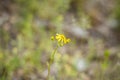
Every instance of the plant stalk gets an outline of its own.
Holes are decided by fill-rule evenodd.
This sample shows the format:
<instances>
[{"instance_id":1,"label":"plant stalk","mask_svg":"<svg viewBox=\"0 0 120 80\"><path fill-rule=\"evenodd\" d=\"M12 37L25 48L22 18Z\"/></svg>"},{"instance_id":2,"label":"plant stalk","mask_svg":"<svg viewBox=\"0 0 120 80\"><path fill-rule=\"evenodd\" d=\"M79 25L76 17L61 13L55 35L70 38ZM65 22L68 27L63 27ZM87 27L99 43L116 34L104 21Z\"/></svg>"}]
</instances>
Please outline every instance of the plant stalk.
<instances>
[{"instance_id":1,"label":"plant stalk","mask_svg":"<svg viewBox=\"0 0 120 80\"><path fill-rule=\"evenodd\" d=\"M57 51L58 47L58 45L53 52L50 57L50 61L48 63L48 71L47 80L49 80L50 76L50 70L51 66L54 61L54 56Z\"/></svg>"}]
</instances>

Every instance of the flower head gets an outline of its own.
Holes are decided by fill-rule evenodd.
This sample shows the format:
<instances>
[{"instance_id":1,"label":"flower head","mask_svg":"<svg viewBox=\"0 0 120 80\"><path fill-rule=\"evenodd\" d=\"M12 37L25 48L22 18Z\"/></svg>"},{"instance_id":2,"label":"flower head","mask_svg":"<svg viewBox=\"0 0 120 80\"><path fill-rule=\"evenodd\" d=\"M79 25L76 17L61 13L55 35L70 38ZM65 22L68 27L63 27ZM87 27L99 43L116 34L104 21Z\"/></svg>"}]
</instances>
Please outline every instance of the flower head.
<instances>
[{"instance_id":1,"label":"flower head","mask_svg":"<svg viewBox=\"0 0 120 80\"><path fill-rule=\"evenodd\" d=\"M63 34L56 34L55 38L53 35L51 38L51 40L55 40L53 39L57 40L57 41L60 47L61 46L62 46L70 42L71 41L68 37L67 39Z\"/></svg>"},{"instance_id":2,"label":"flower head","mask_svg":"<svg viewBox=\"0 0 120 80\"><path fill-rule=\"evenodd\" d=\"M55 39L54 36L51 36L51 40L54 40Z\"/></svg>"}]
</instances>

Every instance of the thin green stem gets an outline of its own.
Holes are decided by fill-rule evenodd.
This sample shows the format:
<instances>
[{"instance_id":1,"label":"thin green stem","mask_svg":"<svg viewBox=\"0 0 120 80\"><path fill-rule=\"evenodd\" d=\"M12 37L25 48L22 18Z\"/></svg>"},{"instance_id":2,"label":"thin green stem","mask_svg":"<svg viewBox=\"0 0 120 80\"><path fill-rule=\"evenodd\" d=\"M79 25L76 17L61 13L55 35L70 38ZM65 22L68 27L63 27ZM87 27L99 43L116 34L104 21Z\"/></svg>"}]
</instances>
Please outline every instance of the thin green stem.
<instances>
[{"instance_id":1,"label":"thin green stem","mask_svg":"<svg viewBox=\"0 0 120 80\"><path fill-rule=\"evenodd\" d=\"M48 62L48 71L47 80L49 80L50 72L50 64Z\"/></svg>"},{"instance_id":2,"label":"thin green stem","mask_svg":"<svg viewBox=\"0 0 120 80\"><path fill-rule=\"evenodd\" d=\"M54 60L54 56L57 51L57 50L59 46L57 46L53 52L50 57L50 61L48 63L48 71L47 80L49 80L50 74L50 69L52 64Z\"/></svg>"}]
</instances>

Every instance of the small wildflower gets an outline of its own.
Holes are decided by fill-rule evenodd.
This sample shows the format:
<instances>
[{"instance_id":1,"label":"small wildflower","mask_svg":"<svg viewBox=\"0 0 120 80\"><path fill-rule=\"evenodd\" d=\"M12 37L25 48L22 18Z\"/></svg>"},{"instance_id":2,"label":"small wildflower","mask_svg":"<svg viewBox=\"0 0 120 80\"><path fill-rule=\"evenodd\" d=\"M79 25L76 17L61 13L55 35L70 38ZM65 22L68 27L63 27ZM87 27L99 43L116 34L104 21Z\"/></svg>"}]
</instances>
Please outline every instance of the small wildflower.
<instances>
[{"instance_id":1,"label":"small wildflower","mask_svg":"<svg viewBox=\"0 0 120 80\"><path fill-rule=\"evenodd\" d=\"M54 36L51 36L51 40L54 40L55 39Z\"/></svg>"},{"instance_id":2,"label":"small wildflower","mask_svg":"<svg viewBox=\"0 0 120 80\"><path fill-rule=\"evenodd\" d=\"M50 72L51 66L52 65L54 61L54 57L56 52L59 47L63 46L71 41L70 39L65 37L65 35L61 34L56 34L55 36L51 36L51 40L53 40L57 42L57 45L50 57L50 61L47 63L48 67L48 71L47 80L49 80L50 76ZM57 59L59 58L58 56Z\"/></svg>"},{"instance_id":3,"label":"small wildflower","mask_svg":"<svg viewBox=\"0 0 120 80\"><path fill-rule=\"evenodd\" d=\"M51 37L51 41L52 40L56 39L60 47L61 46L62 46L70 42L70 39L65 37L63 34L56 34L55 38L54 36Z\"/></svg>"},{"instance_id":4,"label":"small wildflower","mask_svg":"<svg viewBox=\"0 0 120 80\"><path fill-rule=\"evenodd\" d=\"M72 40L69 39L67 39L67 43L68 43Z\"/></svg>"}]
</instances>

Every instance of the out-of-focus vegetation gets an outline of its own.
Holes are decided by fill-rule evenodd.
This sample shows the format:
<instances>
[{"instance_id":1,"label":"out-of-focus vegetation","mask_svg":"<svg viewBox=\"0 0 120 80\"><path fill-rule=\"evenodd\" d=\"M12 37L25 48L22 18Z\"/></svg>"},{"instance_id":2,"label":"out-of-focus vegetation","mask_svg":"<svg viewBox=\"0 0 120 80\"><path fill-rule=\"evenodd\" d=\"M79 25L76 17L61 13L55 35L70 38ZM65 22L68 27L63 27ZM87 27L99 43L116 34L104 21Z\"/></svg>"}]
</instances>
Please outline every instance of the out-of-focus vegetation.
<instances>
[{"instance_id":1,"label":"out-of-focus vegetation","mask_svg":"<svg viewBox=\"0 0 120 80\"><path fill-rule=\"evenodd\" d=\"M45 80L47 76L47 63L50 59L49 58L51 54L55 47L55 44L51 42L50 37L51 35L55 35L57 33L63 33L71 38L71 43L60 48L55 56L55 61L53 65L51 65L51 70L50 74L51 78L50 80L120 80L120 41L119 43L120 37L120 9L120 0L91 0L87 1L83 0L28 0L30 1L24 0L0 0L0 80Z\"/></svg>"}]
</instances>

